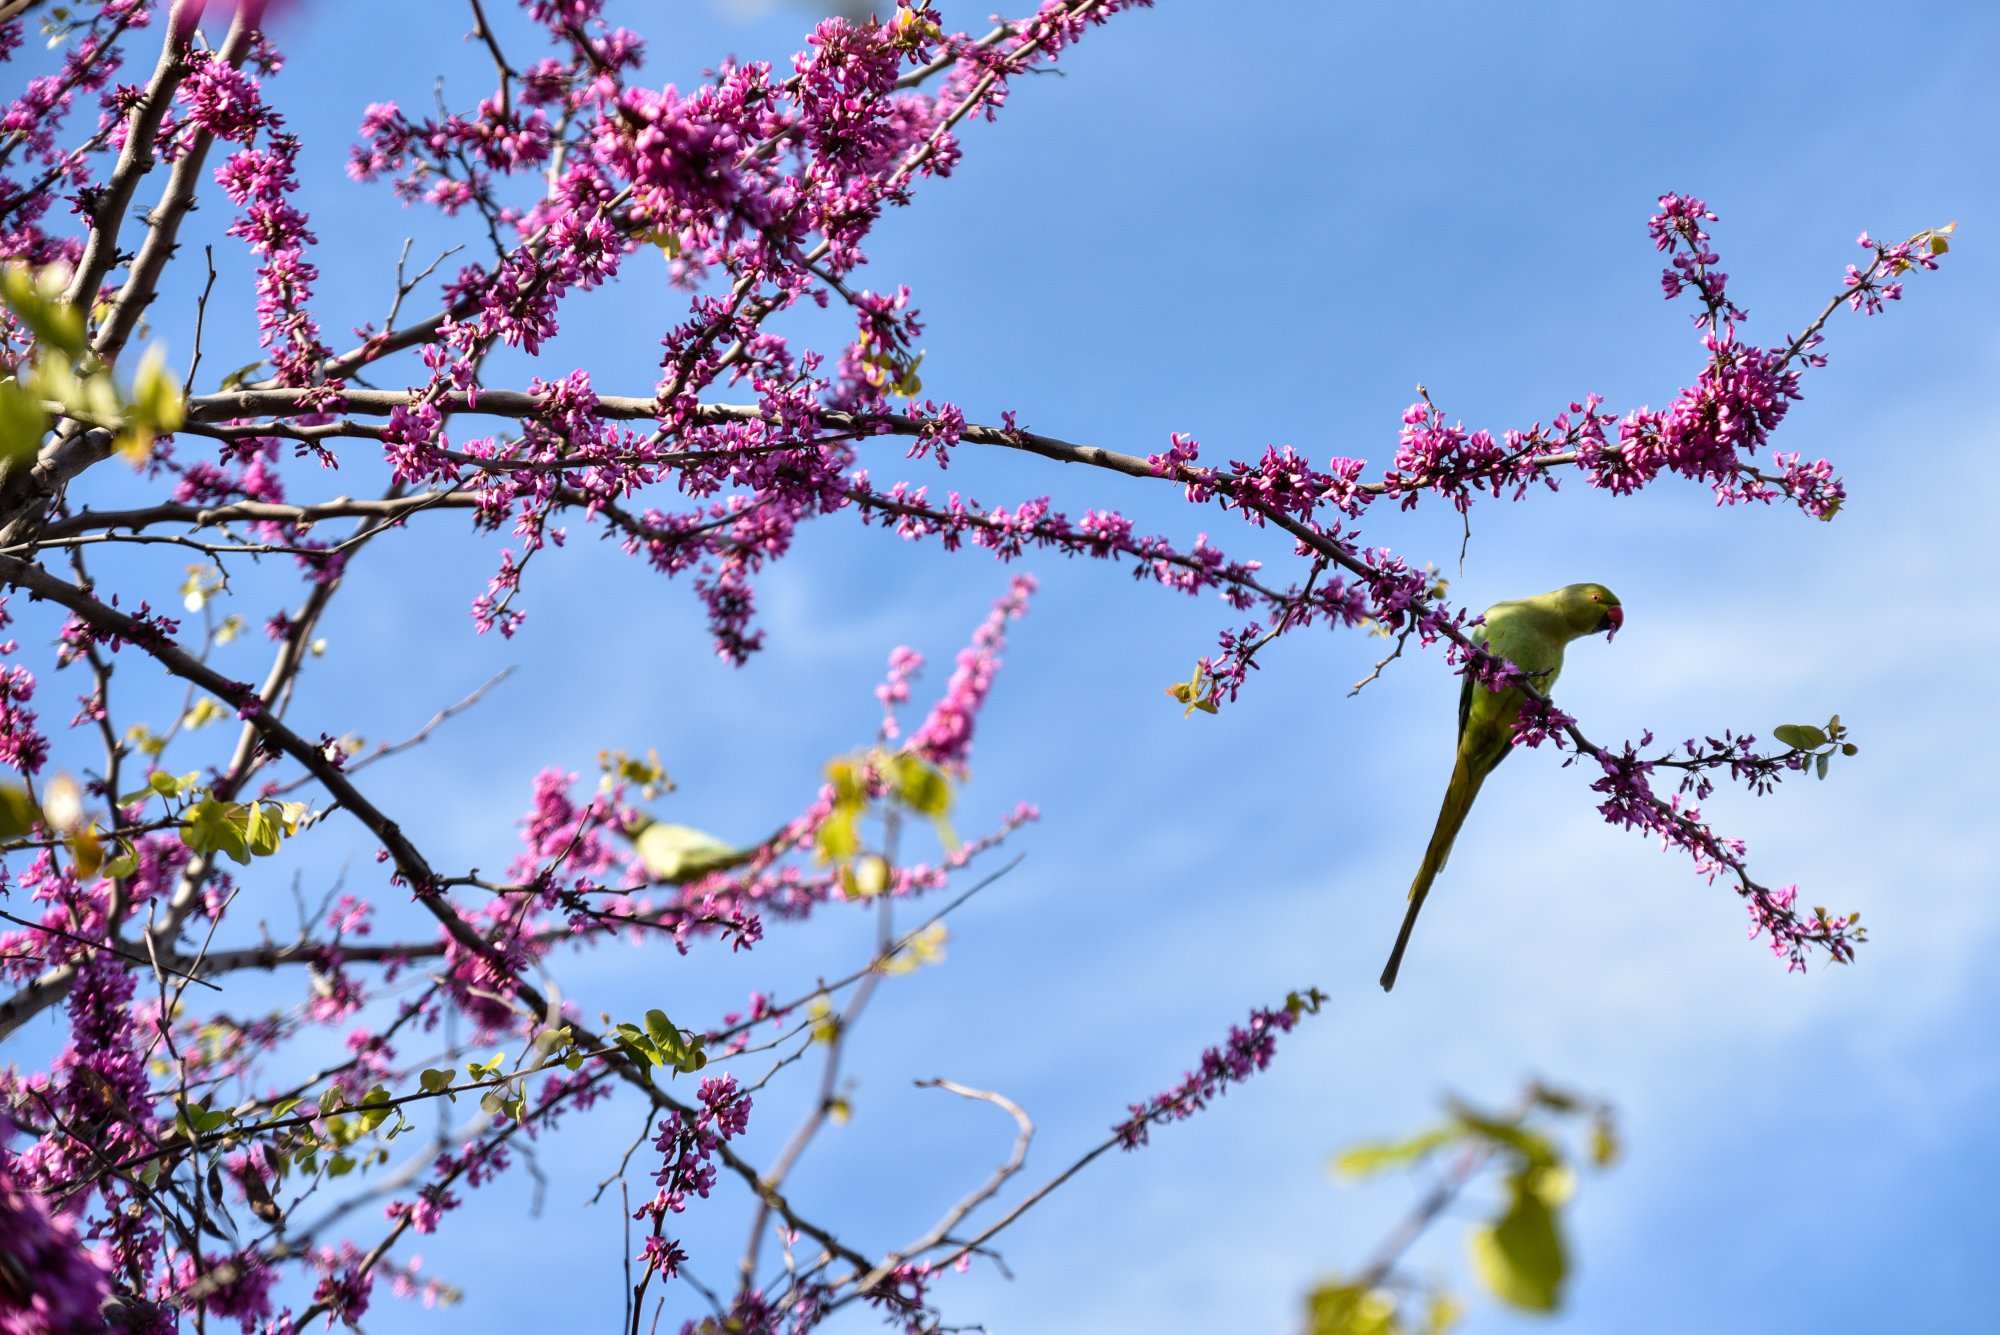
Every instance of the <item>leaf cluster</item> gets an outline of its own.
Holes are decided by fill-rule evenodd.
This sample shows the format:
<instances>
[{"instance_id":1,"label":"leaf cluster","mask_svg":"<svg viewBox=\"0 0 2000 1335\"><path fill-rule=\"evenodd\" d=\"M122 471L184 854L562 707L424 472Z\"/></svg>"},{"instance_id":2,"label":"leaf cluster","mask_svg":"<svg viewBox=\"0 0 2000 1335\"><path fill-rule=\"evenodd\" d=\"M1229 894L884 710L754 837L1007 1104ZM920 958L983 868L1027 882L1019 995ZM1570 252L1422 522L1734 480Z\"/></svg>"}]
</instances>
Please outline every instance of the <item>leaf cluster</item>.
<instances>
[{"instance_id":1,"label":"leaf cluster","mask_svg":"<svg viewBox=\"0 0 2000 1335\"><path fill-rule=\"evenodd\" d=\"M1560 1211L1574 1196L1577 1174L1560 1133L1563 1122L1582 1122L1586 1130L1583 1155L1594 1168L1606 1167L1617 1158L1618 1140L1610 1107L1537 1084L1530 1087L1515 1113L1491 1115L1455 1099L1448 1102L1448 1121L1404 1139L1360 1144L1337 1155L1332 1166L1337 1177L1356 1179L1412 1169L1443 1153L1458 1152L1444 1179L1419 1206L1410 1235L1432 1222L1476 1176L1497 1173L1501 1189L1494 1213L1470 1229L1466 1241L1472 1269L1487 1290L1506 1305L1530 1312L1556 1311L1571 1267L1560 1225ZM1394 1273L1392 1254L1355 1281L1335 1280L1318 1285L1308 1299L1309 1335L1437 1335L1456 1322L1464 1305L1440 1285L1415 1286Z\"/></svg>"},{"instance_id":2,"label":"leaf cluster","mask_svg":"<svg viewBox=\"0 0 2000 1335\"><path fill-rule=\"evenodd\" d=\"M177 430L185 422L182 389L166 371L163 351L155 344L142 356L129 392L121 389L105 364L90 349L83 311L61 298L69 276L64 266L52 265L35 272L20 263L0 267L0 300L17 325L28 330L34 351L12 375L0 380L0 469L24 466L35 458L51 425L47 404L56 404L62 417L116 430L114 449L137 462L146 459L157 436Z\"/></svg>"},{"instance_id":3,"label":"leaf cluster","mask_svg":"<svg viewBox=\"0 0 2000 1335\"><path fill-rule=\"evenodd\" d=\"M1780 725L1773 729L1773 738L1801 754L1801 765L1811 765L1820 781L1826 779L1832 756L1837 753L1848 758L1858 754L1858 746L1847 740L1847 731L1841 724L1839 715L1835 713L1824 727L1795 724Z\"/></svg>"}]
</instances>

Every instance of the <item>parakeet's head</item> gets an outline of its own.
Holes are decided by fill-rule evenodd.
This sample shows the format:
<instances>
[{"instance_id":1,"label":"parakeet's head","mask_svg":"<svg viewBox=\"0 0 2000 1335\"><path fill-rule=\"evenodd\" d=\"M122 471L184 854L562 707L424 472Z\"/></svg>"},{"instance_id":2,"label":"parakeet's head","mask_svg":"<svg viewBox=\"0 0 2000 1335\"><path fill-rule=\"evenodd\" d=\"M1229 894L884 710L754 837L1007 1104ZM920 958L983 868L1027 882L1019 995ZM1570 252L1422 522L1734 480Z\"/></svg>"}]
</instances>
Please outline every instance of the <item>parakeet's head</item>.
<instances>
[{"instance_id":1,"label":"parakeet's head","mask_svg":"<svg viewBox=\"0 0 2000 1335\"><path fill-rule=\"evenodd\" d=\"M1575 637L1605 633L1610 640L1622 626L1624 617L1620 600L1604 585L1593 583L1568 585L1554 594L1561 615Z\"/></svg>"}]
</instances>

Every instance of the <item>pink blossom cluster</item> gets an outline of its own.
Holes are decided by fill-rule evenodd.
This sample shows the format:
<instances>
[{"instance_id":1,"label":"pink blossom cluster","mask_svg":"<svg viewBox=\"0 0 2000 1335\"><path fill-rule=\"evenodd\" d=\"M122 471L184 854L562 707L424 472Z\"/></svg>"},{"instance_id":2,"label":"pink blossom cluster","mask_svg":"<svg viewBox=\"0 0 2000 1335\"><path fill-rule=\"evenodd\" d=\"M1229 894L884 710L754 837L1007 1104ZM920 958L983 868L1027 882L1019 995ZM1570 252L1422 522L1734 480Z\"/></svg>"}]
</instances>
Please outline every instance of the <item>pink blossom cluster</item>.
<instances>
[{"instance_id":1,"label":"pink blossom cluster","mask_svg":"<svg viewBox=\"0 0 2000 1335\"><path fill-rule=\"evenodd\" d=\"M1179 1084L1143 1102L1130 1105L1128 1117L1113 1128L1118 1145L1128 1151L1148 1144L1151 1127L1187 1119L1227 1092L1228 1088L1267 1068L1275 1052L1278 1035L1292 1031L1301 1011L1290 1005L1276 1009L1254 1008L1245 1027L1232 1025L1226 1043L1204 1050L1198 1067L1185 1075Z\"/></svg>"},{"instance_id":2,"label":"pink blossom cluster","mask_svg":"<svg viewBox=\"0 0 2000 1335\"><path fill-rule=\"evenodd\" d=\"M101 1250L83 1245L72 1218L51 1210L44 1196L17 1173L4 1142L11 1138L4 1120L0 1120L0 1275L6 1276L0 1296L0 1335L45 1335L49 1332L89 1329L100 1320L99 1309L109 1290L108 1260Z\"/></svg>"},{"instance_id":3,"label":"pink blossom cluster","mask_svg":"<svg viewBox=\"0 0 2000 1335\"><path fill-rule=\"evenodd\" d=\"M697 1109L671 1114L660 1122L653 1145L663 1158L654 1178L658 1188L653 1199L639 1207L632 1218L651 1221L653 1230L641 1253L648 1272L674 1279L686 1253L662 1232L667 1215L685 1213L691 1196L706 1199L716 1184L717 1170L714 1159L719 1146L745 1131L753 1100L739 1090L733 1076L703 1078L697 1092Z\"/></svg>"},{"instance_id":4,"label":"pink blossom cluster","mask_svg":"<svg viewBox=\"0 0 2000 1335\"><path fill-rule=\"evenodd\" d=\"M1809 755L1794 749L1760 754L1754 736L1726 733L1722 739L1690 740L1663 754L1643 758L1637 749L1652 743L1650 732L1635 746L1628 743L1617 752L1581 745L1603 771L1590 787L1605 798L1598 809L1609 823L1657 836L1663 849L1677 849L1690 858L1696 872L1712 884L1721 875L1732 877L1752 919L1751 938L1766 934L1773 954L1786 959L1789 971L1804 971L1811 951L1822 950L1831 962L1851 962L1855 946L1868 937L1856 914L1833 914L1819 907L1804 915L1797 911L1795 886L1773 891L1757 883L1749 874L1743 840L1719 836L1704 819L1698 803L1714 791L1713 775L1722 772L1760 795L1770 792L1786 773L1806 769ZM1681 771L1677 789L1663 800L1655 794L1651 779L1661 769ZM1565 729L1577 739L1572 721Z\"/></svg>"},{"instance_id":5,"label":"pink blossom cluster","mask_svg":"<svg viewBox=\"0 0 2000 1335\"><path fill-rule=\"evenodd\" d=\"M109 146L120 143L128 97L123 89L104 91L125 61L121 38L150 24L153 9L147 0L111 0L92 9L66 45L59 72L29 78L23 92L0 109L0 256L40 266L60 261L75 262L82 253L81 238L41 226L51 206L63 197L63 187L74 189L85 208L101 200L101 187L91 180L88 150L62 146L59 141L79 93L98 93L103 114L91 142ZM25 25L18 17L0 24L0 60L10 59L21 44ZM13 176L17 163L28 169L22 177Z\"/></svg>"},{"instance_id":6,"label":"pink blossom cluster","mask_svg":"<svg viewBox=\"0 0 2000 1335\"><path fill-rule=\"evenodd\" d=\"M944 769L963 774L967 767L975 722L1000 666L999 651L1004 647L1006 621L1022 616L1037 585L1032 576L1016 575L1007 593L996 601L988 618L975 630L971 645L958 655L956 667L944 694L908 741L908 751Z\"/></svg>"}]
</instances>

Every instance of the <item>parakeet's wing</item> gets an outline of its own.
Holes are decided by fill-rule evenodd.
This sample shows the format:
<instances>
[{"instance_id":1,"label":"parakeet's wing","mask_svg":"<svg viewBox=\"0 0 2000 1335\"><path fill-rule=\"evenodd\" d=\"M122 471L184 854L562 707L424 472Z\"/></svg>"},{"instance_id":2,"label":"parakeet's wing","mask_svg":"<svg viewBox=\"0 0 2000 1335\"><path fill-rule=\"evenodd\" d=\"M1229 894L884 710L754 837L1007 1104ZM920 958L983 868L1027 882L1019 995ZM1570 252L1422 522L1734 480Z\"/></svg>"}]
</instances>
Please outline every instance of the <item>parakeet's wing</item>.
<instances>
[{"instance_id":1,"label":"parakeet's wing","mask_svg":"<svg viewBox=\"0 0 2000 1335\"><path fill-rule=\"evenodd\" d=\"M1457 740L1462 741L1469 721L1474 698L1475 683L1472 677L1469 673L1463 677L1458 708L1458 729ZM1487 640L1486 629L1482 626L1472 631L1471 638L1483 646Z\"/></svg>"},{"instance_id":2,"label":"parakeet's wing","mask_svg":"<svg viewBox=\"0 0 2000 1335\"><path fill-rule=\"evenodd\" d=\"M1479 638L1486 649L1529 673L1540 691L1547 693L1561 670L1564 643L1546 616L1529 601L1501 603L1488 610ZM1468 677L1461 688L1459 742L1464 753L1469 728L1478 732L1467 761L1482 778L1511 755L1513 723L1522 702L1522 693L1513 687L1500 692L1486 692Z\"/></svg>"}]
</instances>

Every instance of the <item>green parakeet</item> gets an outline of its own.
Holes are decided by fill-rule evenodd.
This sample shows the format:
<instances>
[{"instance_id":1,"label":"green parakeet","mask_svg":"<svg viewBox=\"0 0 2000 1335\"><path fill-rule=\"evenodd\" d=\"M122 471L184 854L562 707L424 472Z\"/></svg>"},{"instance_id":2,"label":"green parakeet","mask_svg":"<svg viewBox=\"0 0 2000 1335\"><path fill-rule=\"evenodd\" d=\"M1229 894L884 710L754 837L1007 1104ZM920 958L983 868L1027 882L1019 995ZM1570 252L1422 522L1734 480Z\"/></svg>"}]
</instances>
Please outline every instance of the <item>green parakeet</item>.
<instances>
[{"instance_id":1,"label":"green parakeet","mask_svg":"<svg viewBox=\"0 0 2000 1335\"><path fill-rule=\"evenodd\" d=\"M1512 735L1525 698L1519 687L1496 692L1479 686L1467 675L1460 694L1458 743L1454 769L1432 837L1410 890L1408 910L1380 981L1385 992L1393 988L1415 921L1484 780L1512 750ZM1601 584L1580 583L1526 599L1502 602L1488 609L1474 636L1496 655L1510 661L1531 676L1538 690L1547 695L1560 673L1567 643L1603 631L1609 639L1623 624L1620 600Z\"/></svg>"}]
</instances>

